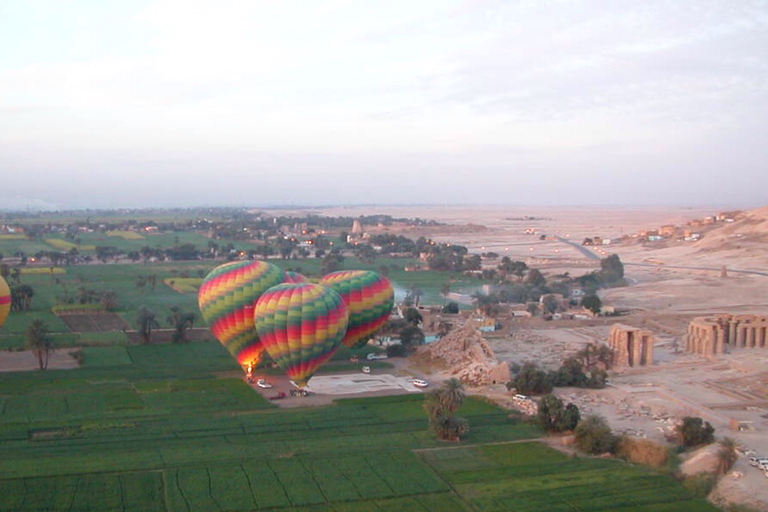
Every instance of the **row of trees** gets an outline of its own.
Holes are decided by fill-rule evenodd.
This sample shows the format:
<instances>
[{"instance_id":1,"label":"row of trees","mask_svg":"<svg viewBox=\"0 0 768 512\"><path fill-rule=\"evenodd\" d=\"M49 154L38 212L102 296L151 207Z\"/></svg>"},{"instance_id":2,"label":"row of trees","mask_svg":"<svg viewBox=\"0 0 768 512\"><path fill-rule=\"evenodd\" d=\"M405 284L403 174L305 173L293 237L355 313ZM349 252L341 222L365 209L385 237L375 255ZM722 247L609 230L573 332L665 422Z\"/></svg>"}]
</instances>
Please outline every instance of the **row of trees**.
<instances>
[{"instance_id":1,"label":"row of trees","mask_svg":"<svg viewBox=\"0 0 768 512\"><path fill-rule=\"evenodd\" d=\"M177 306L170 307L170 313L166 319L168 323L174 330L172 341L176 343L186 342L187 330L193 328L197 317L196 313L190 312L186 312ZM159 321L155 312L142 305L137 312L136 320L139 335L143 343L149 343L151 339L152 330L160 327Z\"/></svg>"},{"instance_id":2,"label":"row of trees","mask_svg":"<svg viewBox=\"0 0 768 512\"><path fill-rule=\"evenodd\" d=\"M540 395L550 393L554 387L603 388L607 380L607 370L611 367L612 357L611 349L605 345L591 344L578 352L572 357L565 359L558 370L548 372L541 369L533 362L526 362L507 385L509 389L515 388L520 394Z\"/></svg>"}]
</instances>

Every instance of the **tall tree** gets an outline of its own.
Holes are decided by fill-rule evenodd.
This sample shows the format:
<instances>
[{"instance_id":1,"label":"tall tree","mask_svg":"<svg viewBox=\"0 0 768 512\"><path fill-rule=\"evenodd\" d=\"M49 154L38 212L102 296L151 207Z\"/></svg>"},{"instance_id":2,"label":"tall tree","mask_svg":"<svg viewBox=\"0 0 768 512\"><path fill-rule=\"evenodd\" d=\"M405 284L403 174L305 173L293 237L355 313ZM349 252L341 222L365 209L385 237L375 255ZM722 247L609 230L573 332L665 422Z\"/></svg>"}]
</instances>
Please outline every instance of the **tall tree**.
<instances>
[{"instance_id":1,"label":"tall tree","mask_svg":"<svg viewBox=\"0 0 768 512\"><path fill-rule=\"evenodd\" d=\"M27 329L26 334L26 345L34 354L38 361L40 370L46 370L48 365L49 355L53 348L52 339L49 333L48 326L43 320L35 319L31 323Z\"/></svg>"},{"instance_id":2,"label":"tall tree","mask_svg":"<svg viewBox=\"0 0 768 512\"><path fill-rule=\"evenodd\" d=\"M138 332L142 339L142 343L148 344L150 342L152 329L159 327L159 323L156 318L156 314L144 306L141 306L138 311L136 321L138 325Z\"/></svg>"},{"instance_id":3,"label":"tall tree","mask_svg":"<svg viewBox=\"0 0 768 512\"><path fill-rule=\"evenodd\" d=\"M197 319L195 313L182 311L180 307L176 306L170 307L171 313L167 319L171 326L174 328L174 332L172 341L175 343L186 342L186 333L187 329L193 327L194 321Z\"/></svg>"},{"instance_id":4,"label":"tall tree","mask_svg":"<svg viewBox=\"0 0 768 512\"><path fill-rule=\"evenodd\" d=\"M454 416L454 412L460 407L464 397L464 387L458 379L450 379L441 388L432 390L426 394L423 406L429 417L429 425L441 440L460 441L462 436L469 432L469 425L466 419Z\"/></svg>"},{"instance_id":5,"label":"tall tree","mask_svg":"<svg viewBox=\"0 0 768 512\"><path fill-rule=\"evenodd\" d=\"M443 384L441 392L440 400L444 411L451 414L458 410L464 401L465 395L465 390L463 385L459 379L455 378L451 378Z\"/></svg>"}]
</instances>

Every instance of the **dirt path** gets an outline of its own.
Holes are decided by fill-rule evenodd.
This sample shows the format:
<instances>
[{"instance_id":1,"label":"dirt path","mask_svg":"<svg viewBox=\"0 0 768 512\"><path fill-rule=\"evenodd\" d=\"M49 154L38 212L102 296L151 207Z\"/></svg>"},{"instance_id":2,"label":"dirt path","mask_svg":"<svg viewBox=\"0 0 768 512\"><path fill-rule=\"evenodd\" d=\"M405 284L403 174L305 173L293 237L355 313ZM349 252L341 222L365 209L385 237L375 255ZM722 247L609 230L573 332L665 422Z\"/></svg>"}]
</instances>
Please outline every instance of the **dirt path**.
<instances>
[{"instance_id":1,"label":"dirt path","mask_svg":"<svg viewBox=\"0 0 768 512\"><path fill-rule=\"evenodd\" d=\"M0 351L0 372L13 372L39 370L38 362L32 351ZM62 349L50 353L48 365L48 370L71 369L79 367L79 362L72 356L79 349Z\"/></svg>"}]
</instances>

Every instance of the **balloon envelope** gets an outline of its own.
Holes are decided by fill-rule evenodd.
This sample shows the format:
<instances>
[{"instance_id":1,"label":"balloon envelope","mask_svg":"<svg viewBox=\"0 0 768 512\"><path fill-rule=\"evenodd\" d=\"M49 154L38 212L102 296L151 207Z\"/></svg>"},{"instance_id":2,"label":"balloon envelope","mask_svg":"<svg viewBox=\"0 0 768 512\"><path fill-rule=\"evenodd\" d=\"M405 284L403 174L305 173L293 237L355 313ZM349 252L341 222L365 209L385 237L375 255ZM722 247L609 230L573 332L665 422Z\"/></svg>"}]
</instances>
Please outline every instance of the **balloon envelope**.
<instances>
[{"instance_id":1,"label":"balloon envelope","mask_svg":"<svg viewBox=\"0 0 768 512\"><path fill-rule=\"evenodd\" d=\"M7 283L1 275L0 278L0 327L3 325L10 312L11 304L11 294L10 289Z\"/></svg>"},{"instance_id":2,"label":"balloon envelope","mask_svg":"<svg viewBox=\"0 0 768 512\"><path fill-rule=\"evenodd\" d=\"M342 298L328 287L309 283L286 283L271 288L264 293L257 303L254 311L256 328L264 348L273 359L298 386L304 387L315 371L329 359L340 345L346 331L348 320L348 310Z\"/></svg>"},{"instance_id":3,"label":"balloon envelope","mask_svg":"<svg viewBox=\"0 0 768 512\"><path fill-rule=\"evenodd\" d=\"M349 308L349 323L343 344L350 347L362 340L368 339L385 324L391 312L394 302L394 289L390 280L373 271L352 270L335 272L325 275L319 283L330 287L340 295Z\"/></svg>"},{"instance_id":4,"label":"balloon envelope","mask_svg":"<svg viewBox=\"0 0 768 512\"><path fill-rule=\"evenodd\" d=\"M199 290L198 299L201 312L216 337L243 366L259 360L264 350L260 342L254 326L253 311L256 302L264 291L284 281L284 271L278 267L264 261L239 261L225 264L215 268L205 277Z\"/></svg>"},{"instance_id":5,"label":"balloon envelope","mask_svg":"<svg viewBox=\"0 0 768 512\"><path fill-rule=\"evenodd\" d=\"M292 271L285 271L285 283L299 283L308 282L307 277L300 273Z\"/></svg>"}]
</instances>

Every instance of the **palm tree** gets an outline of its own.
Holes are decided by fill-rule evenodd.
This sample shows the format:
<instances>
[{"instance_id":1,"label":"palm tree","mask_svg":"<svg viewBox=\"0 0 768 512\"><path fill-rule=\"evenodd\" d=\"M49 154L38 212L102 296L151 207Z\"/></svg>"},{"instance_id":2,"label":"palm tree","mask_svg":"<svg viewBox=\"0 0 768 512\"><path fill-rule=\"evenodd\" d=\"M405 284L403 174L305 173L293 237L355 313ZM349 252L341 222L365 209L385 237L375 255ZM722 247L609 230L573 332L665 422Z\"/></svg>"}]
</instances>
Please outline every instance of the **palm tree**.
<instances>
[{"instance_id":1,"label":"palm tree","mask_svg":"<svg viewBox=\"0 0 768 512\"><path fill-rule=\"evenodd\" d=\"M49 353L53 350L52 339L49 333L47 325L43 320L35 319L30 324L26 332L26 346L32 350L38 361L40 370L46 370L48 365Z\"/></svg>"},{"instance_id":2,"label":"palm tree","mask_svg":"<svg viewBox=\"0 0 768 512\"><path fill-rule=\"evenodd\" d=\"M724 437L719 442L719 448L717 454L717 472L722 475L726 474L737 460L738 456L739 443L735 439L728 437Z\"/></svg>"},{"instance_id":3,"label":"palm tree","mask_svg":"<svg viewBox=\"0 0 768 512\"><path fill-rule=\"evenodd\" d=\"M156 318L156 314L144 306L141 306L138 311L136 321L139 327L138 332L142 339L142 342L146 344L150 342L152 328L158 328L159 324Z\"/></svg>"},{"instance_id":4,"label":"palm tree","mask_svg":"<svg viewBox=\"0 0 768 512\"><path fill-rule=\"evenodd\" d=\"M443 296L444 302L444 307L447 301L447 298L451 291L451 286L449 282L447 282L442 285L441 290L441 295Z\"/></svg>"},{"instance_id":5,"label":"palm tree","mask_svg":"<svg viewBox=\"0 0 768 512\"><path fill-rule=\"evenodd\" d=\"M440 400L445 412L451 414L458 410L462 404L465 397L465 390L463 385L459 379L455 378L452 378L445 382L441 390L440 396Z\"/></svg>"},{"instance_id":6,"label":"palm tree","mask_svg":"<svg viewBox=\"0 0 768 512\"><path fill-rule=\"evenodd\" d=\"M179 306L174 306L169 309L171 309L171 313L167 319L168 321L175 330L173 337L173 342L186 342L186 330L192 327L196 318L195 313L184 313Z\"/></svg>"},{"instance_id":7,"label":"palm tree","mask_svg":"<svg viewBox=\"0 0 768 512\"><path fill-rule=\"evenodd\" d=\"M452 378L444 383L441 388L432 390L426 394L423 406L429 417L430 426L440 439L452 441L460 441L461 437L469 431L469 425L466 419L454 416L454 412L462 405L465 396L464 387L458 379Z\"/></svg>"}]
</instances>

